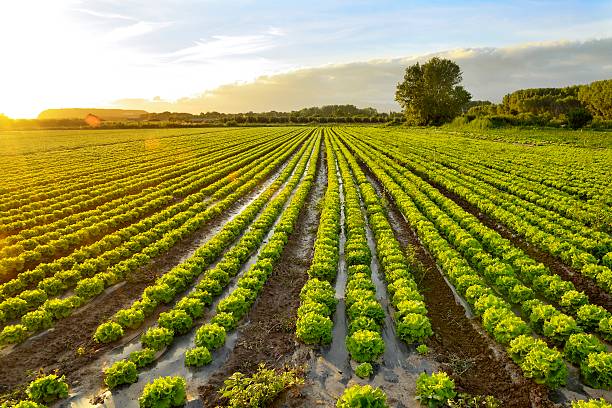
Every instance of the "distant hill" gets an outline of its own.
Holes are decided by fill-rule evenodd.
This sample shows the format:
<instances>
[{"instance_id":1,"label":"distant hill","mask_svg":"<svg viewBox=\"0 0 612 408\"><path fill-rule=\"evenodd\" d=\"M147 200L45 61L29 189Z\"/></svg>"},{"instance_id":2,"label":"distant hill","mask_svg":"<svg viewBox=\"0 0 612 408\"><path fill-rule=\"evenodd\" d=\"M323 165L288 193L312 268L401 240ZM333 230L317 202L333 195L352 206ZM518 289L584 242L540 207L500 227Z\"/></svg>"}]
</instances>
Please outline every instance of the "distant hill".
<instances>
[{"instance_id":1,"label":"distant hill","mask_svg":"<svg viewBox=\"0 0 612 408\"><path fill-rule=\"evenodd\" d=\"M38 119L85 119L89 113L103 120L117 121L122 120L136 119L143 115L147 114L148 112L141 110L108 109L102 109L94 108L90 109L86 108L67 108L63 109L48 109L43 111L38 115Z\"/></svg>"}]
</instances>

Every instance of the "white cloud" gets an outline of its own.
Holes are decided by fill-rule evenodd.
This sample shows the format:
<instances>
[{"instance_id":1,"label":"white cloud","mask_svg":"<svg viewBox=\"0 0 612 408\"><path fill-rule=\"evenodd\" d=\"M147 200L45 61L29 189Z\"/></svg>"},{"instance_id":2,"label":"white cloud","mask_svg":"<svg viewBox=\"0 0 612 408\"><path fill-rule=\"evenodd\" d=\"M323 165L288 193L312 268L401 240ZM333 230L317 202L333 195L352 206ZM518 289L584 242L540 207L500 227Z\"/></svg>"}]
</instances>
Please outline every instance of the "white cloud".
<instances>
[{"instance_id":1,"label":"white cloud","mask_svg":"<svg viewBox=\"0 0 612 408\"><path fill-rule=\"evenodd\" d=\"M274 37L280 34L271 34L269 35L247 35L235 36L219 35L213 36L211 40L202 40L196 41L195 45L167 54L166 57L176 63L189 62L209 62L213 59L232 56L253 54L275 47Z\"/></svg>"},{"instance_id":2,"label":"white cloud","mask_svg":"<svg viewBox=\"0 0 612 408\"><path fill-rule=\"evenodd\" d=\"M383 111L399 109L394 100L395 85L401 80L405 67L418 61L423 62L435 55L454 59L461 67L464 73L463 83L476 99L501 100L502 96L517 89L533 87L553 87L584 83L602 79L612 78L612 38L579 42L562 41L524 44L500 48L469 48L406 58L382 59L301 69L276 75L259 77L254 82L225 85L206 92L197 97L182 98L175 101L136 99L126 99L115 102L120 106L157 111L171 110L197 113L203 111L243 112L248 111L291 110L313 105L351 103L362 107L371 106Z\"/></svg>"}]
</instances>

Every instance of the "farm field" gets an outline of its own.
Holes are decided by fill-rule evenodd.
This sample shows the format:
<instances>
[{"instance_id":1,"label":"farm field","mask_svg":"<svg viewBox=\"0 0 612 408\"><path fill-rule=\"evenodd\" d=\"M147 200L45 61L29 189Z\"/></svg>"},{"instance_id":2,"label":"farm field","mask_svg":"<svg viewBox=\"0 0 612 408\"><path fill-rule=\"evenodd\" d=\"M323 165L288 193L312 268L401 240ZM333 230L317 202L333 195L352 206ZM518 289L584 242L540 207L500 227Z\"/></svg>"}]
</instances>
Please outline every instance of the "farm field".
<instances>
[{"instance_id":1,"label":"farm field","mask_svg":"<svg viewBox=\"0 0 612 408\"><path fill-rule=\"evenodd\" d=\"M456 405L452 406L571 407L572 401L603 398L612 404L612 152L608 133L557 131L543 134L495 131L466 132L374 126L280 127L0 132L0 308L0 404L27 399L26 388L40 373L64 375L70 394L50 407L137 407L145 385L160 377L179 376L185 379L188 406L217 407L229 404L219 391L234 372L253 375L261 365L304 379L277 398L274 407L334 407L345 390L355 384L379 386L391 407L418 407L420 373L447 372L458 393L493 397L498 405Z\"/></svg>"}]
</instances>

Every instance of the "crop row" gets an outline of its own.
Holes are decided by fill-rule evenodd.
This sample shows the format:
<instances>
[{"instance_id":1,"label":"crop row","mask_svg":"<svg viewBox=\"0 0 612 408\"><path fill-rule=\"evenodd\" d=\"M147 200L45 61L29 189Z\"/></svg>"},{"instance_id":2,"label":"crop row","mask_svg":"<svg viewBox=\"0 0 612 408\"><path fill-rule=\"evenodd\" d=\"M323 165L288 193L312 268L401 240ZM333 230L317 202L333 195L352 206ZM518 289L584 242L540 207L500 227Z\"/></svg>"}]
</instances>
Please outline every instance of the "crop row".
<instances>
[{"instance_id":1,"label":"crop row","mask_svg":"<svg viewBox=\"0 0 612 408\"><path fill-rule=\"evenodd\" d=\"M564 238L563 229L549 223L548 229L555 232L547 232L540 227L527 210L521 208L482 187L482 184L474 181L468 183L450 171L432 170L432 165L427 163L421 158L412 157L406 158L390 150L384 153L407 168L422 174L465 200L493 218L503 223L515 232L526 238L530 242L549 254L557 257L579 271L587 277L595 280L601 288L612 294L612 272L610 268L612 264L612 254L602 256L602 265L592 254L580 249ZM607 249L607 242L596 251L601 254L603 250Z\"/></svg>"},{"instance_id":2,"label":"crop row","mask_svg":"<svg viewBox=\"0 0 612 408\"><path fill-rule=\"evenodd\" d=\"M153 149L143 152L121 151L106 163L101 164L99 160L92 164L90 157L80 158L70 157L63 161L53 170L49 169L48 159L43 162L47 165L40 168L29 166L22 170L23 174L14 177L23 177L27 174L33 176L43 174L51 179L40 185L21 186L10 194L0 195L3 200L0 209L7 215L14 215L26 210L44 208L47 203L60 200L60 196L67 198L82 191L86 191L94 187L100 188L124 178L140 173L165 166L176 166L202 153L213 153L245 143L253 139L252 135L242 135L238 133L230 140L220 137L206 140L190 139L175 141L172 145L163 149ZM78 168L74 172L69 169L76 164ZM88 169L83 173L83 168Z\"/></svg>"},{"instance_id":3,"label":"crop row","mask_svg":"<svg viewBox=\"0 0 612 408\"><path fill-rule=\"evenodd\" d=\"M325 142L327 174L327 184L315 242L313 258L308 270L309 279L302 289L300 294L301 304L297 311L296 334L297 338L307 344L326 344L331 342L333 324L331 318L336 306L337 300L331 283L336 277L339 259L340 219L340 194L335 162L327 136Z\"/></svg>"},{"instance_id":4,"label":"crop row","mask_svg":"<svg viewBox=\"0 0 612 408\"><path fill-rule=\"evenodd\" d=\"M525 218L531 223L550 233L559 235L576 246L592 254L599 259L612 249L612 238L606 233L588 227L582 222L570 218L579 211L577 207L582 204L581 200L573 200L558 191L534 182L524 183L505 173L496 172L489 176L490 170L484 165L473 165L466 163L467 159L456 158L439 160L437 155L434 163L424 159L425 151L402 145L401 163L422 174L437 173L453 176L465 184L477 186L483 191L498 205L508 209L520 211L520 216ZM555 200L565 201L561 206L564 210L549 208ZM543 197L541 196L546 189L551 190ZM593 209L589 208L588 212L593 213ZM570 214L568 219L566 213Z\"/></svg>"},{"instance_id":5,"label":"crop row","mask_svg":"<svg viewBox=\"0 0 612 408\"><path fill-rule=\"evenodd\" d=\"M191 365L201 365L210 363L212 359L211 351L223 345L225 341L226 335L249 310L272 271L273 266L278 260L294 228L301 209L306 200L315 176L320 145L320 138L316 137L315 146L308 165L307 173L299 184L287 207L282 206L274 206L281 218L274 227L274 232L268 241L260 250L254 265L238 279L235 289L217 305L217 312L210 322L199 327L196 333L195 341L196 347L187 351L185 362ZM190 323L182 317L174 316L168 320L168 324L172 329L161 327L151 329L141 336L142 345L147 347L139 352L151 354L149 350L162 349L171 343L175 333L175 329L182 331L183 325L193 326L193 318ZM105 382L111 387L124 383L137 381L136 362L122 360L116 363L105 371ZM138 354L132 358L138 362L143 354ZM214 281L217 285L221 285L218 281ZM234 269L234 276L238 270ZM201 288L196 287L196 291ZM138 364L142 366L147 364Z\"/></svg>"},{"instance_id":6,"label":"crop row","mask_svg":"<svg viewBox=\"0 0 612 408\"><path fill-rule=\"evenodd\" d=\"M76 218L82 220L72 224L70 219L62 220L63 229L53 231L54 225L49 225L50 232L45 235L57 238L11 258L5 258L0 261L0 271L7 275L27 269L45 260L52 259L86 242L94 241L116 230L123 225L136 221L146 215L162 209L169 200L187 196L180 205L189 205L202 199L192 192L200 190L199 194L210 194L233 180L235 172L256 161L257 155L265 156L293 136L289 135L238 154L230 150L229 155L219 158L218 163L211 159L205 167L177 179L167 181L150 190L146 190L135 196L129 196L122 200L125 204L115 207L116 202L112 202L96 210L94 216L84 213ZM138 205L144 200L153 201L157 204L153 209L148 205L143 207ZM65 257L56 261L69 264L71 259ZM40 238L30 240L31 244L36 245ZM17 244L17 249L23 249L24 244ZM4 250L15 249L15 246L4 248ZM48 227L44 226L38 230L44 230Z\"/></svg>"},{"instance_id":7,"label":"crop row","mask_svg":"<svg viewBox=\"0 0 612 408\"><path fill-rule=\"evenodd\" d=\"M399 338L407 344L413 344L422 341L432 334L431 324L428 318L423 296L420 292L412 274L407 260L388 220L379 197L352 154L336 137L334 141L340 153L341 170L345 165L344 158L358 183L358 188L368 216L368 223L374 235L376 247L376 256L380 264L387 286L387 291L391 298L391 303L397 312L393 315L396 326L396 332Z\"/></svg>"},{"instance_id":8,"label":"crop row","mask_svg":"<svg viewBox=\"0 0 612 408\"><path fill-rule=\"evenodd\" d=\"M282 144L274 145L263 150L256 149L249 154L238 156L235 163L232 163L230 173L221 167L219 170L195 180L187 185L178 184L182 189L172 191L172 186L162 190L162 198L167 197L171 193L177 194L182 191L181 195L194 191L198 191L186 196L183 200L142 219L138 222L106 235L101 240L80 249L67 256L60 258L48 263L39 265L32 270L20 273L15 279L0 286L0 293L5 297L17 295L20 291L38 283L43 279L52 275L71 268L82 268L91 269L92 265L87 265L90 259L101 255L115 248L120 248L132 239L141 239L141 234L153 229L162 222L193 207L197 209L205 199L209 203L224 197L230 190L229 185L236 186L235 180L237 176L260 165L254 158L253 154L263 154L274 155L274 149L281 150L287 147ZM127 249L134 251L133 245ZM281 142L287 142L284 138Z\"/></svg>"},{"instance_id":9,"label":"crop row","mask_svg":"<svg viewBox=\"0 0 612 408\"><path fill-rule=\"evenodd\" d=\"M366 232L366 221L364 216L359 189L350 172L347 162L330 137L328 142L333 149L335 159L338 164L344 200L344 228L346 239L344 247L344 255L346 266L347 279L344 296L348 321L348 335L346 339L346 347L353 360L362 364L355 369L356 374L361 377L367 377L372 374L373 370L370 363L379 358L385 350L385 344L382 337L382 328L385 318L385 312L377 298L376 289L372 279L372 266L373 260L372 253L368 244Z\"/></svg>"},{"instance_id":10,"label":"crop row","mask_svg":"<svg viewBox=\"0 0 612 408\"><path fill-rule=\"evenodd\" d=\"M78 220L84 217L81 213L126 195L134 194L168 180L172 180L188 172L197 172L204 166L218 163L221 158L231 159L231 152L222 151L195 158L185 163L181 163L175 166L169 172L166 168L157 169L141 174L135 174L125 179L104 188L97 185L70 199L46 204L42 209L28 210L20 210L18 214L0 219L0 231L4 235L13 235L25 229L63 219L71 215ZM238 147L238 151L248 151L249 147Z\"/></svg>"},{"instance_id":11,"label":"crop row","mask_svg":"<svg viewBox=\"0 0 612 408\"><path fill-rule=\"evenodd\" d=\"M390 192L407 220L417 231L422 241L434 255L453 284L472 306L476 314L481 316L484 328L500 343L509 346L509 353L523 370L526 376L553 387L564 384L567 376L567 369L559 352L546 346L543 341L527 336L531 331L526 323L512 311L512 306L503 297L522 307L534 330L561 344L565 343L565 355L578 354L568 360L580 361L583 378L591 386L608 388L610 379L606 367L610 361L610 354L604 352L605 348L594 336L579 334L582 330L576 325L574 319L557 311L554 307L533 301L533 292L517 280L511 266L487 254L475 239L457 225L432 203L425 206L423 197L419 209L419 201L413 200L409 193L413 188L411 182L396 175L380 154L366 153L351 140L351 147L372 170ZM577 343L585 347L578 351Z\"/></svg>"},{"instance_id":12,"label":"crop row","mask_svg":"<svg viewBox=\"0 0 612 408\"><path fill-rule=\"evenodd\" d=\"M110 321L99 325L97 332L97 340L103 342L118 340L116 334L107 337L104 332L115 333L138 328L146 317L150 316L158 305L171 303L181 293L199 279L195 289L182 298L174 307L170 313L180 313L179 310L186 310L185 306L194 303L193 298L202 306L197 308L203 313L203 308L210 305L214 296L218 296L254 250L263 241L262 231L272 227L275 217L304 172L309 156L306 152L312 150L314 138L304 144L275 181L238 215L223 226L221 230L194 252L190 258L176 266L162 277L154 284L145 289L142 298L130 307L117 312ZM213 268L208 269L222 254L222 258ZM194 312L189 315L194 319L202 315ZM167 320L162 313L160 327L165 327L162 321ZM233 248L226 249L238 239ZM286 183L281 192L276 192Z\"/></svg>"},{"instance_id":13,"label":"crop row","mask_svg":"<svg viewBox=\"0 0 612 408\"><path fill-rule=\"evenodd\" d=\"M417 205L420 211L433 221L441 232L446 235L451 243L461 246L467 252L465 256L487 279L491 280L498 290L510 299L511 303L520 303L535 299L535 293L550 302L558 304L564 311L578 318L578 324L588 331L592 330L597 331L606 339L612 339L610 328L610 313L603 307L590 304L587 296L582 292L578 292L572 283L554 274L542 264L537 263L509 241L493 230L481 224L477 218L468 213L429 184L402 167L392 160L379 153L376 158L388 164L387 171ZM579 326L567 318L563 319L570 324L566 329Z\"/></svg>"},{"instance_id":14,"label":"crop row","mask_svg":"<svg viewBox=\"0 0 612 408\"><path fill-rule=\"evenodd\" d=\"M251 170L246 172L219 190L208 200L201 202L196 202L191 208L177 214L156 228L154 234L145 234L141 240L135 241L131 252L123 252L129 257L107 269L107 263L103 261L99 264L102 270L93 269L87 274L81 270L70 270L77 277L69 281L58 279L59 291L64 290L66 286L75 286L75 295L62 299L48 299L41 305L37 311L30 312L23 316L22 320L34 313L43 313L46 317L61 318L67 316L76 308L100 293L106 288L124 279L132 271L139 267L148 263L151 258L165 252L181 239L202 226L206 222L218 216L231 205L251 190L285 160L304 139L300 139L284 146L276 154L261 162ZM32 332L26 325L9 325L2 331L5 342L11 342L20 341ZM120 252L113 250L117 256L121 256ZM209 205L217 200L217 204ZM106 260L98 257L100 261Z\"/></svg>"},{"instance_id":15,"label":"crop row","mask_svg":"<svg viewBox=\"0 0 612 408\"><path fill-rule=\"evenodd\" d=\"M73 141L93 143L72 148L66 148L69 143L61 143L57 150L8 155L13 160L0 162L0 168L9 178L1 182L0 197L6 198L27 188L34 193L40 193L57 188L57 183L69 182L73 180L83 180L88 175L97 176L101 173L116 170L121 164L124 168L127 157L142 156L153 158L160 154L160 148L168 145L185 147L207 144L212 140L221 139L229 129L210 129L187 132L174 130L159 132L125 132L126 137L120 143L109 143L110 132L104 132L104 140L99 140L100 133L94 133L89 141L86 134L75 132L69 136ZM52 143L54 138L46 132L44 140L37 136L35 143L31 143L30 147L40 145L42 141ZM23 184L12 177L21 177L25 175L31 176ZM25 137L19 141L25 141L29 138Z\"/></svg>"}]
</instances>

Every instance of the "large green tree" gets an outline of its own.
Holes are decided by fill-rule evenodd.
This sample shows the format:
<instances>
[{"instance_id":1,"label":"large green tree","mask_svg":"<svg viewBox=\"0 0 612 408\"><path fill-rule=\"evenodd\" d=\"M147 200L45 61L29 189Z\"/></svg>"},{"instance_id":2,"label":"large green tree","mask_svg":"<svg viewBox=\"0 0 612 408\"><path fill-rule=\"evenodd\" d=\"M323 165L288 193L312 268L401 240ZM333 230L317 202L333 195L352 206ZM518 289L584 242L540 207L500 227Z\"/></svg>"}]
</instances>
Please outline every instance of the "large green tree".
<instances>
[{"instance_id":1,"label":"large green tree","mask_svg":"<svg viewBox=\"0 0 612 408\"><path fill-rule=\"evenodd\" d=\"M586 105L594 116L606 120L612 120L612 79L597 81L581 87L578 93L578 97L581 102Z\"/></svg>"},{"instance_id":2,"label":"large green tree","mask_svg":"<svg viewBox=\"0 0 612 408\"><path fill-rule=\"evenodd\" d=\"M451 60L434 57L424 64L417 63L407 68L402 82L397 85L395 99L402 107L408 121L415 124L424 125L437 125L450 121L462 112L462 107L470 101L471 94L458 84L462 81L462 73L460 67Z\"/></svg>"}]
</instances>

